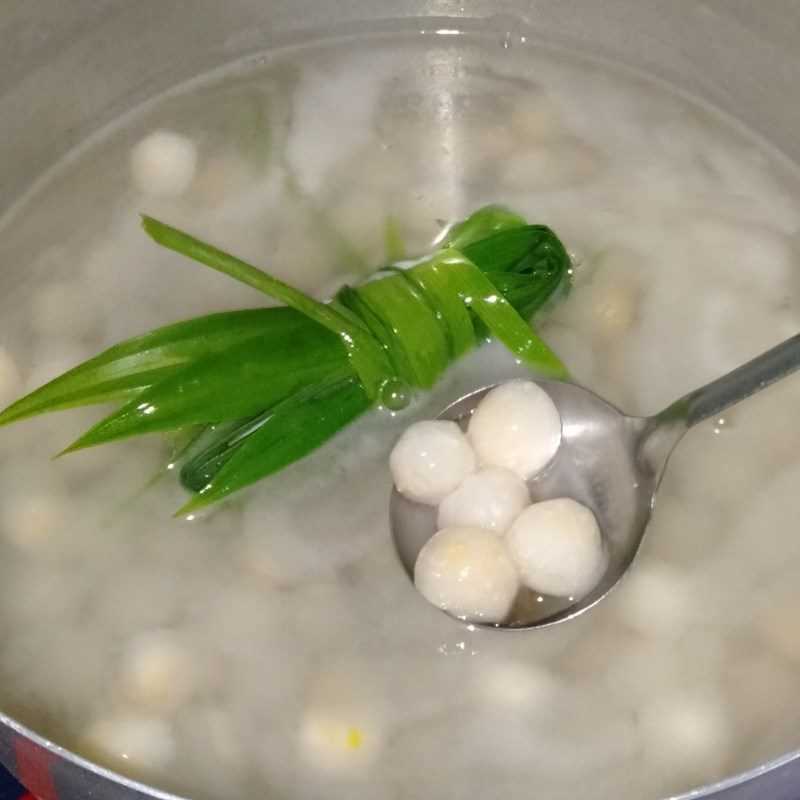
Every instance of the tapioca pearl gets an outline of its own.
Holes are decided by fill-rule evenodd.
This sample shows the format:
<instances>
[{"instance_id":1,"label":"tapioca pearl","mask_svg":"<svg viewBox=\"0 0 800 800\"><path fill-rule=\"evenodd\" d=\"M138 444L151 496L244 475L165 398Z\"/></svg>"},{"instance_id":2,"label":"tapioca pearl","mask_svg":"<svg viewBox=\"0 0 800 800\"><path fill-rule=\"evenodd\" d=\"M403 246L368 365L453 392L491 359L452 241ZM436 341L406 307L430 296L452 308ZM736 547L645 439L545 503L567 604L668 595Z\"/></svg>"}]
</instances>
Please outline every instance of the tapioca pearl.
<instances>
[{"instance_id":1,"label":"tapioca pearl","mask_svg":"<svg viewBox=\"0 0 800 800\"><path fill-rule=\"evenodd\" d=\"M417 502L436 505L477 468L476 456L468 439L455 422L442 420L429 420L414 423L402 435L390 454L390 470L397 489L405 496Z\"/></svg>"},{"instance_id":2,"label":"tapioca pearl","mask_svg":"<svg viewBox=\"0 0 800 800\"><path fill-rule=\"evenodd\" d=\"M575 139L565 138L555 142L538 144L521 149L507 157L504 161L501 177L501 184L511 189L546 192L587 185L599 177L605 165L602 155L592 146Z\"/></svg>"},{"instance_id":3,"label":"tapioca pearl","mask_svg":"<svg viewBox=\"0 0 800 800\"><path fill-rule=\"evenodd\" d=\"M174 196L182 194L191 186L197 170L198 158L197 146L191 138L173 131L159 130L142 139L131 151L130 160L131 175L136 187L149 194Z\"/></svg>"},{"instance_id":4,"label":"tapioca pearl","mask_svg":"<svg viewBox=\"0 0 800 800\"><path fill-rule=\"evenodd\" d=\"M538 592L555 596L579 598L585 595L602 576L603 559L600 529L594 515L588 508L569 498L558 498L531 505L520 514L511 526L505 538L508 549L519 572L523 584Z\"/></svg>"},{"instance_id":5,"label":"tapioca pearl","mask_svg":"<svg viewBox=\"0 0 800 800\"><path fill-rule=\"evenodd\" d=\"M716 700L701 694L671 692L652 698L640 711L640 723L644 746L652 759L670 769L677 770L685 774L689 782L700 780L709 780L723 773L731 742L731 721L724 707Z\"/></svg>"},{"instance_id":6,"label":"tapioca pearl","mask_svg":"<svg viewBox=\"0 0 800 800\"><path fill-rule=\"evenodd\" d=\"M490 623L502 622L511 609L519 587L519 581L514 564L501 538L490 531L469 526L456 526L439 531L424 545L415 564L414 579L417 590L433 605L460 619Z\"/></svg>"},{"instance_id":7,"label":"tapioca pearl","mask_svg":"<svg viewBox=\"0 0 800 800\"><path fill-rule=\"evenodd\" d=\"M81 748L89 757L100 761L111 767L124 768L127 773L149 773L164 770L177 753L177 747L171 727L166 720L130 712L123 712L112 716L97 720L89 726L80 739Z\"/></svg>"},{"instance_id":8,"label":"tapioca pearl","mask_svg":"<svg viewBox=\"0 0 800 800\"><path fill-rule=\"evenodd\" d=\"M507 712L542 713L553 700L558 690L558 681L547 668L537 664L511 659L493 660L475 665L473 672L473 690L479 701L485 703L492 708L500 708Z\"/></svg>"},{"instance_id":9,"label":"tapioca pearl","mask_svg":"<svg viewBox=\"0 0 800 800\"><path fill-rule=\"evenodd\" d=\"M35 493L19 494L5 499L0 515L0 533L4 534L5 538L21 550L31 555L40 555L52 550L54 543L64 535L68 529L70 516L69 509L63 501L52 493Z\"/></svg>"},{"instance_id":10,"label":"tapioca pearl","mask_svg":"<svg viewBox=\"0 0 800 800\"><path fill-rule=\"evenodd\" d=\"M684 572L663 562L650 563L635 566L620 587L615 601L620 619L632 630L644 636L675 638L693 621L693 596Z\"/></svg>"},{"instance_id":11,"label":"tapioca pearl","mask_svg":"<svg viewBox=\"0 0 800 800\"><path fill-rule=\"evenodd\" d=\"M557 106L544 90L534 89L520 94L514 101L510 110L509 121L509 126L520 144L527 145L550 140L563 129L563 120Z\"/></svg>"},{"instance_id":12,"label":"tapioca pearl","mask_svg":"<svg viewBox=\"0 0 800 800\"><path fill-rule=\"evenodd\" d=\"M133 702L156 708L175 705L187 696L195 686L195 680L188 652L176 641L175 637L164 630L155 630L138 635L127 646L123 657L122 672L123 689Z\"/></svg>"},{"instance_id":13,"label":"tapioca pearl","mask_svg":"<svg viewBox=\"0 0 800 800\"><path fill-rule=\"evenodd\" d=\"M458 525L476 526L490 530L499 535L505 533L513 521L530 502L530 495L526 483L515 473L504 468L490 467L476 472L466 477L458 487L443 498L438 508L437 523L440 529Z\"/></svg>"},{"instance_id":14,"label":"tapioca pearl","mask_svg":"<svg viewBox=\"0 0 800 800\"><path fill-rule=\"evenodd\" d=\"M484 467L501 467L511 470L524 480L530 479L547 466L555 454L561 442L561 419L556 405L547 393L532 381L514 380L495 387L482 399L473 413L468 426L468 436L474 447L480 464Z\"/></svg>"},{"instance_id":15,"label":"tapioca pearl","mask_svg":"<svg viewBox=\"0 0 800 800\"><path fill-rule=\"evenodd\" d=\"M323 772L332 773L352 772L362 770L375 760L382 748L384 733L377 721L357 709L320 707L308 709L301 719L299 741L301 754L306 763Z\"/></svg>"}]
</instances>

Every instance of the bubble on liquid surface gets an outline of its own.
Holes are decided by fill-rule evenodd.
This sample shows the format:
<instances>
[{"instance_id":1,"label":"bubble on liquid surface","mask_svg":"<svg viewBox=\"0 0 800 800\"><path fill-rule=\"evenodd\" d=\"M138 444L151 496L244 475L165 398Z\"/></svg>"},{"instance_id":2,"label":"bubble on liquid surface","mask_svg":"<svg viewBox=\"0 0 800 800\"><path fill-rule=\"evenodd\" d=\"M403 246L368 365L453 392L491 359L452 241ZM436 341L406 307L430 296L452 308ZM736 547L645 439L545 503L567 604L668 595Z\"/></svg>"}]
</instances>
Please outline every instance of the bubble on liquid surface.
<instances>
[{"instance_id":1,"label":"bubble on liquid surface","mask_svg":"<svg viewBox=\"0 0 800 800\"><path fill-rule=\"evenodd\" d=\"M396 377L384 379L380 385L378 391L378 399L381 406L390 411L399 411L407 408L413 398L413 394L410 386L403 379Z\"/></svg>"}]
</instances>

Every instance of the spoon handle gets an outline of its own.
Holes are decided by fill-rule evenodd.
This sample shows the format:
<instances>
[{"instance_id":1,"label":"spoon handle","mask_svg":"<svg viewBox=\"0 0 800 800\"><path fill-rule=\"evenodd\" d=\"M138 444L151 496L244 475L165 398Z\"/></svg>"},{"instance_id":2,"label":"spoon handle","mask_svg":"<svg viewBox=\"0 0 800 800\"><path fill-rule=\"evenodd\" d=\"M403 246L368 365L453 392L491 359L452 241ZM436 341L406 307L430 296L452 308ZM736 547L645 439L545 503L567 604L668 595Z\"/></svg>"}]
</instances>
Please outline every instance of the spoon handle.
<instances>
[{"instance_id":1,"label":"spoon handle","mask_svg":"<svg viewBox=\"0 0 800 800\"><path fill-rule=\"evenodd\" d=\"M799 333L734 370L704 386L685 395L659 414L658 418L661 422L684 421L689 427L721 412L763 389L800 368L800 335Z\"/></svg>"}]
</instances>

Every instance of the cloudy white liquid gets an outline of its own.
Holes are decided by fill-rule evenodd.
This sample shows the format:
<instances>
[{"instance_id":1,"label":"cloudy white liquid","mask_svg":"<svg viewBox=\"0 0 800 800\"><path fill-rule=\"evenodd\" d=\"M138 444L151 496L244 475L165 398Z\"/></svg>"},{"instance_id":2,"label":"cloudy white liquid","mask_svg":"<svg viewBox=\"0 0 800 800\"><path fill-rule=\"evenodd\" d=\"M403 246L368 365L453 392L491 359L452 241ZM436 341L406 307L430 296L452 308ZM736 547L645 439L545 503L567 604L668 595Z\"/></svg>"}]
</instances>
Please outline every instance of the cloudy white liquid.
<instances>
[{"instance_id":1,"label":"cloudy white liquid","mask_svg":"<svg viewBox=\"0 0 800 800\"><path fill-rule=\"evenodd\" d=\"M201 800L251 797L461 800L537 795L537 800L646 800L674 795L800 746L796 707L800 683L799 561L800 382L791 378L690 433L670 462L650 532L634 572L601 606L570 624L523 635L468 629L425 603L396 562L388 532L389 452L401 431L475 387L523 373L501 347L489 344L454 366L436 388L396 417L374 412L311 457L260 485L215 515L188 523L170 519L183 498L173 475L146 486L168 455L157 439L125 442L51 462L50 457L97 417L98 411L70 412L0 430L0 707L56 741L150 783ZM0 403L11 399L125 336L204 312L260 305L262 297L152 244L138 228L139 211L184 227L323 298L383 258L386 219L392 217L416 255L438 235L437 219L454 219L487 202L501 202L555 229L576 259L576 287L568 299L539 320L541 333L580 381L630 413L648 413L796 332L800 318L797 249L800 191L794 170L737 127L655 84L528 44L504 49L494 37L464 36L329 41L270 56L260 72L238 70L148 107L107 133L54 177L0 231ZM197 159L166 192L150 191L130 162L135 145L159 129L193 140Z\"/></svg>"}]
</instances>

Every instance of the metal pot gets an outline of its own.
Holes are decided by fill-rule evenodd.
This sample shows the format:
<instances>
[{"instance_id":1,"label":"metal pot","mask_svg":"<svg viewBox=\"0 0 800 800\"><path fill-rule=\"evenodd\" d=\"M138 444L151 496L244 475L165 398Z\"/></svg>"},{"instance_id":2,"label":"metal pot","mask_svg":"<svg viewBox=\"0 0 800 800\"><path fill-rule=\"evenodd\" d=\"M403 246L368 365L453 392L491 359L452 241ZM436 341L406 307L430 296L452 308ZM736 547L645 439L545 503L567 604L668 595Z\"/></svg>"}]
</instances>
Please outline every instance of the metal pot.
<instances>
[{"instance_id":1,"label":"metal pot","mask_svg":"<svg viewBox=\"0 0 800 800\"><path fill-rule=\"evenodd\" d=\"M800 104L791 101L800 82L800 20L796 0L673 0L669 4L653 0L345 0L325 4L310 0L225 0L79 0L67 4L56 0L2 0L0 23L0 127L4 157L0 163L0 214L46 169L92 131L138 103L190 77L281 43L314 36L315 29L336 27L351 31L362 26L403 28L418 25L422 16L458 28L460 18L479 19L499 32L533 30L540 36L625 63L656 75L728 111L794 159L800 159ZM106 771L52 744L0 713L0 760L42 800L169 798L174 797ZM718 798L722 800L796 800L800 791L800 750L744 774L686 795L681 799Z\"/></svg>"}]
</instances>

